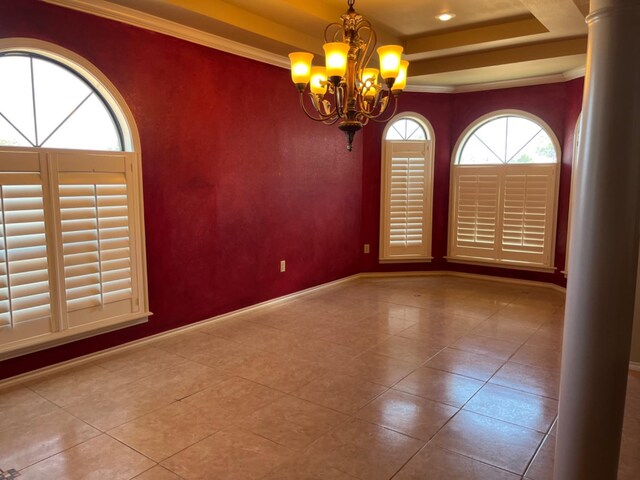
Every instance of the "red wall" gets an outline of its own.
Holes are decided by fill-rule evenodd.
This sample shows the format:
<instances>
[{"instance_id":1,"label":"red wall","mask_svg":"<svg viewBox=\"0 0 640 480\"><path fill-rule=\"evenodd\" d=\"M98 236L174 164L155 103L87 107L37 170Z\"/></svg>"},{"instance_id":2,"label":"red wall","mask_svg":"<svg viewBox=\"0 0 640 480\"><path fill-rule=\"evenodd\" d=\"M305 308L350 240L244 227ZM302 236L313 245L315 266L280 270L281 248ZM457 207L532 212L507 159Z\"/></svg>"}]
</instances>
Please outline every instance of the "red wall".
<instances>
[{"instance_id":1,"label":"red wall","mask_svg":"<svg viewBox=\"0 0 640 480\"><path fill-rule=\"evenodd\" d=\"M573 134L576 120L580 110L582 95L582 78L570 82L506 89L455 94L404 93L400 98L399 112L415 112L424 116L435 129L435 146L433 228L432 262L428 264L378 264L380 191L381 147L384 125L366 126L365 131L363 169L363 211L362 228L363 242L372 244L371 253L363 256L363 271L449 270L549 282L565 285L564 270ZM452 152L459 137L469 125L481 116L502 109L518 109L537 115L549 125L556 135L562 147L562 159L558 208L558 219L555 264L558 268L555 274L449 263L443 258L447 253L449 195L449 178Z\"/></svg>"},{"instance_id":2,"label":"red wall","mask_svg":"<svg viewBox=\"0 0 640 480\"><path fill-rule=\"evenodd\" d=\"M130 26L31 0L0 2L0 37L30 37L49 41L76 52L97 66L116 86L133 112L141 136L149 296L152 315L148 323L0 363L0 379L186 324L359 272L361 211L362 137L357 138L352 154L346 152L344 135L336 129L309 121L299 109L298 96L288 71ZM287 272L279 273L279 260L286 259Z\"/></svg>"},{"instance_id":3,"label":"red wall","mask_svg":"<svg viewBox=\"0 0 640 480\"><path fill-rule=\"evenodd\" d=\"M564 283L564 276L446 263L450 163L452 147L466 126L481 115L498 109L515 108L533 112L550 124L563 145L556 264L563 270L573 129L581 104L582 81L505 90L459 94L404 93L400 98L400 111L415 111L428 118L435 131L435 159L433 263L378 265L381 139L384 124L370 124L356 138L353 153L346 153L344 135L335 129L307 120L298 107L298 98L287 71L155 33L32 0L0 2L0 37L29 37L49 41L76 52L97 66L117 87L135 116L141 137L150 307L154 314L146 324L1 362L0 379L107 348L362 271L447 269ZM287 273L279 273L279 260L287 259ZM372 245L371 254L361 253L364 242Z\"/></svg>"}]
</instances>

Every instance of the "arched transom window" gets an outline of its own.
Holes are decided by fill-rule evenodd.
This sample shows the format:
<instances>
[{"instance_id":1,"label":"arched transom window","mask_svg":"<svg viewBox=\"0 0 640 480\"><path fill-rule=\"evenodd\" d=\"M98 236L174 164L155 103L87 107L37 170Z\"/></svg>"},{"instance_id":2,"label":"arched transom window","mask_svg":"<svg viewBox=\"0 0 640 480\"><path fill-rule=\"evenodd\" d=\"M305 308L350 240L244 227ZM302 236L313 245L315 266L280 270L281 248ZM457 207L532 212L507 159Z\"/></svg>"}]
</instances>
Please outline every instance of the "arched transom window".
<instances>
[{"instance_id":1,"label":"arched transom window","mask_svg":"<svg viewBox=\"0 0 640 480\"><path fill-rule=\"evenodd\" d=\"M0 146L13 146L118 151L123 150L122 134L112 112L102 97L88 81L69 68L48 58L28 52L10 52L0 56L0 91L7 93L0 95Z\"/></svg>"},{"instance_id":2,"label":"arched transom window","mask_svg":"<svg viewBox=\"0 0 640 480\"><path fill-rule=\"evenodd\" d=\"M400 115L391 120L387 126L383 139L381 203L380 260L385 262L412 261L425 261L431 259L431 241L433 174L433 135L428 121L419 115L411 113Z\"/></svg>"},{"instance_id":3,"label":"arched transom window","mask_svg":"<svg viewBox=\"0 0 640 480\"><path fill-rule=\"evenodd\" d=\"M99 81L101 74L84 60L54 45L31 41L30 46L43 44L45 48L17 49L0 39L0 360L81 337L143 321L148 316L142 224L139 152L133 151L131 127L124 119L126 106L115 101L118 93L107 88L108 80Z\"/></svg>"},{"instance_id":4,"label":"arched transom window","mask_svg":"<svg viewBox=\"0 0 640 480\"><path fill-rule=\"evenodd\" d=\"M539 118L524 112L509 111L493 113L478 120L463 133L454 151L451 181L449 256L453 261L477 261L506 264L524 268L552 269L556 221L556 207L558 188L558 171L559 145L551 129Z\"/></svg>"}]
</instances>

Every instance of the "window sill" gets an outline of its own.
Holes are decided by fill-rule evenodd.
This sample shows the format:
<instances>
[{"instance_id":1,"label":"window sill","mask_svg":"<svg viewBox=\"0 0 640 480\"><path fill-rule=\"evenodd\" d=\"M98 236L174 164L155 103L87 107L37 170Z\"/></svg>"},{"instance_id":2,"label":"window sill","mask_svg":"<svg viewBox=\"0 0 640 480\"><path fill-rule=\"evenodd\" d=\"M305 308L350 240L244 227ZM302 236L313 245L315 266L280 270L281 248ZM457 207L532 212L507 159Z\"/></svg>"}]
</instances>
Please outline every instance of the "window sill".
<instances>
[{"instance_id":1,"label":"window sill","mask_svg":"<svg viewBox=\"0 0 640 480\"><path fill-rule=\"evenodd\" d=\"M59 332L54 332L36 337L14 342L0 347L0 361L47 349L105 333L148 322L148 317L153 314L149 312L147 313L138 313L125 316L79 327Z\"/></svg>"},{"instance_id":2,"label":"window sill","mask_svg":"<svg viewBox=\"0 0 640 480\"><path fill-rule=\"evenodd\" d=\"M455 263L491 267L520 270L549 273L555 273L558 267L552 267L535 265L523 263L511 262L501 262L470 257L445 257L448 263Z\"/></svg>"},{"instance_id":3,"label":"window sill","mask_svg":"<svg viewBox=\"0 0 640 480\"><path fill-rule=\"evenodd\" d=\"M379 263L382 264L407 263L430 263L433 259L433 257L398 257L396 258L389 258L379 259Z\"/></svg>"}]
</instances>

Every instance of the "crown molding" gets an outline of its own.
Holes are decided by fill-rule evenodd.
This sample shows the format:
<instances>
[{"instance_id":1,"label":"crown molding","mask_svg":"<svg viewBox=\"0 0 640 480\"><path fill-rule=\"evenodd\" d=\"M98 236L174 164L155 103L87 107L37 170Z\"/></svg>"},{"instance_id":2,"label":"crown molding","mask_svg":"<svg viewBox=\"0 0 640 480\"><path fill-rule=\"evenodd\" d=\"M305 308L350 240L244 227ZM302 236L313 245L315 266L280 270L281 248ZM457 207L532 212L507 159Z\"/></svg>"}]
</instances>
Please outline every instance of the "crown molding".
<instances>
[{"instance_id":1,"label":"crown molding","mask_svg":"<svg viewBox=\"0 0 640 480\"><path fill-rule=\"evenodd\" d=\"M47 3L75 10L142 28L236 55L265 63L283 68L289 68L289 61L286 57L253 47L168 20L103 0L42 0Z\"/></svg>"},{"instance_id":2,"label":"crown molding","mask_svg":"<svg viewBox=\"0 0 640 480\"><path fill-rule=\"evenodd\" d=\"M448 86L426 85L407 85L403 92L426 93L455 93L457 87Z\"/></svg>"},{"instance_id":3,"label":"crown molding","mask_svg":"<svg viewBox=\"0 0 640 480\"><path fill-rule=\"evenodd\" d=\"M586 73L586 66L582 66L584 67L580 67L569 70L563 73L563 74L565 81L568 81L576 79L582 77L584 77Z\"/></svg>"}]
</instances>

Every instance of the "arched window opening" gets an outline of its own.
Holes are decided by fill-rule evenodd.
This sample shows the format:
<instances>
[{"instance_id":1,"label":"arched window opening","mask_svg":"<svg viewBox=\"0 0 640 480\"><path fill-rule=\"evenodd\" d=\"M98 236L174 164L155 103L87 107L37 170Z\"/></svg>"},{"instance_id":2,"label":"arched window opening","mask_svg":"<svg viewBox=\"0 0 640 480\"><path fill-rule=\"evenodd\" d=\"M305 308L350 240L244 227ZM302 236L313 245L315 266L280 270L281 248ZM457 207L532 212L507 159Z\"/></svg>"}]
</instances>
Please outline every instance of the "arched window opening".
<instances>
[{"instance_id":1,"label":"arched window opening","mask_svg":"<svg viewBox=\"0 0 640 480\"><path fill-rule=\"evenodd\" d=\"M140 163L139 152L135 152L131 125L125 119L127 110L119 95L97 69L73 53L47 43L25 39L0 39L0 360L146 320L148 314L144 257Z\"/></svg>"},{"instance_id":2,"label":"arched window opening","mask_svg":"<svg viewBox=\"0 0 640 480\"><path fill-rule=\"evenodd\" d=\"M433 189L433 133L429 122L420 115L412 113L404 113L393 118L386 127L383 137L381 200L380 259L384 262L404 262L429 261L431 256L432 195Z\"/></svg>"},{"instance_id":3,"label":"arched window opening","mask_svg":"<svg viewBox=\"0 0 640 480\"><path fill-rule=\"evenodd\" d=\"M503 111L488 115L475 122L464 132L454 150L451 180L449 259L453 261L483 262L511 265L517 268L553 269L558 177L559 144L550 128L540 119L525 112Z\"/></svg>"}]
</instances>

